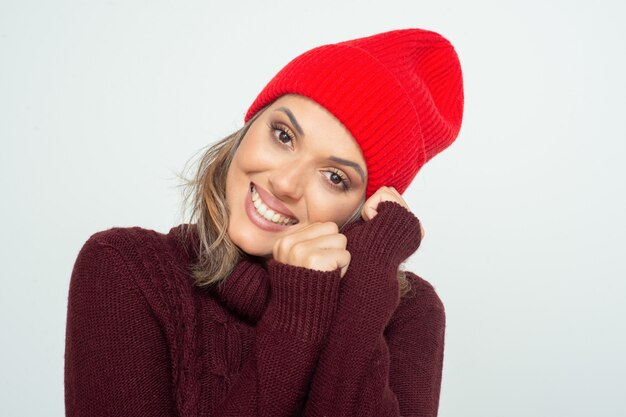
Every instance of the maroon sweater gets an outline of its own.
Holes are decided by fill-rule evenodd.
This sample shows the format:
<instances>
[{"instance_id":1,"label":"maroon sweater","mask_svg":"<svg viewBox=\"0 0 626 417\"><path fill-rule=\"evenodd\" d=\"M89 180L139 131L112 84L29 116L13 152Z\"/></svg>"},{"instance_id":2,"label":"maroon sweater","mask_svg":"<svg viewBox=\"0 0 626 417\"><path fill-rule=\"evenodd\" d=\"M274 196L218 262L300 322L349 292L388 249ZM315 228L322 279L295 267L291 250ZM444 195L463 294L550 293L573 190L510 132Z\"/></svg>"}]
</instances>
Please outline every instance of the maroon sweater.
<instances>
[{"instance_id":1,"label":"maroon sweater","mask_svg":"<svg viewBox=\"0 0 626 417\"><path fill-rule=\"evenodd\" d=\"M379 214L371 220L348 225L342 232L348 237L347 250L353 255L346 275L340 279L340 270L323 272L270 261L266 265L244 257L224 283L208 288L195 287L187 268L194 259L195 238L183 240L184 229L195 227L184 223L163 234L138 227L114 228L93 234L80 250L73 269L69 291L65 360L65 399L67 416L378 416L437 416L444 351L445 313L441 301L430 283L407 271L413 290L406 296L399 298L397 272L399 265L420 246L420 221L400 204L385 201L378 206Z\"/></svg>"}]
</instances>

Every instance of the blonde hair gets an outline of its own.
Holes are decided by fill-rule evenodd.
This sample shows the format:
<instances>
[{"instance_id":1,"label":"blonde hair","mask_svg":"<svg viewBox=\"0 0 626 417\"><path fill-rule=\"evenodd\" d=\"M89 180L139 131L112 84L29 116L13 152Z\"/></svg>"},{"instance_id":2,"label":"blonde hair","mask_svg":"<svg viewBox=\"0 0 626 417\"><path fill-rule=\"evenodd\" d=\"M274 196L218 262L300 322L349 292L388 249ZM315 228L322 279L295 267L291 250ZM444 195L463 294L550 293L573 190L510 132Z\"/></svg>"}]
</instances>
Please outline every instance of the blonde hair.
<instances>
[{"instance_id":1,"label":"blonde hair","mask_svg":"<svg viewBox=\"0 0 626 417\"><path fill-rule=\"evenodd\" d=\"M235 267L246 254L231 241L227 232L229 221L226 197L226 180L228 171L236 151L251 125L264 112L264 108L248 121L243 127L213 144L199 150L206 149L202 154L197 167L190 179L178 174L183 190L182 210L183 216L189 211L189 223L197 225L198 247L194 248L198 254L197 261L191 265L191 273L197 286L208 286L218 283L230 275ZM401 295L407 294L410 289L410 284L403 269L399 269L398 274ZM340 230L348 224L358 220L365 200L363 199L350 218L341 226ZM186 240L190 241L191 228L184 228L187 232ZM192 169L184 167L183 172ZM184 166L194 167L188 163Z\"/></svg>"}]
</instances>

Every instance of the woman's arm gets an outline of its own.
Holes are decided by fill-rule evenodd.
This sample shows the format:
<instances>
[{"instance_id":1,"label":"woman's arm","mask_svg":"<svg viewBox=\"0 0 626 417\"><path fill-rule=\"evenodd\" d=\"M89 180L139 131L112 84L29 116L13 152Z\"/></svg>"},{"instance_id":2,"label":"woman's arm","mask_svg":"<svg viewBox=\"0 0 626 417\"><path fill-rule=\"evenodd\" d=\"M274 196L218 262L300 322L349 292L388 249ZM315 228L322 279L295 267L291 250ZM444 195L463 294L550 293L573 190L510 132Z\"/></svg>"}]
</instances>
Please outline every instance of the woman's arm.
<instances>
[{"instance_id":1,"label":"woman's arm","mask_svg":"<svg viewBox=\"0 0 626 417\"><path fill-rule=\"evenodd\" d=\"M398 399L402 416L418 416L436 417L438 410L443 366L445 333L445 309L440 299L431 285L407 270L413 289L407 298L403 298L399 308L385 331L385 340L389 349L390 363L389 371L390 377L390 388Z\"/></svg>"},{"instance_id":2,"label":"woman's arm","mask_svg":"<svg viewBox=\"0 0 626 417\"><path fill-rule=\"evenodd\" d=\"M417 218L398 203L382 202L378 205L378 215L371 220L345 229L348 237L348 249L352 255L352 260L341 287L339 305L325 346L314 374L305 410L305 416L344 415L371 416L436 415L439 388L443 345L443 308L434 291L427 297L405 298L400 305L397 271L399 264L418 248L421 234ZM405 371L397 372L401 368Z\"/></svg>"},{"instance_id":3,"label":"woman's arm","mask_svg":"<svg viewBox=\"0 0 626 417\"><path fill-rule=\"evenodd\" d=\"M255 341L254 354L246 363L215 415L236 417L255 416L277 417L299 415L302 408L310 380L331 322L338 299L340 275L339 270L325 272L284 264L271 260L268 265L271 294L266 310L257 325L257 337Z\"/></svg>"},{"instance_id":4,"label":"woman's arm","mask_svg":"<svg viewBox=\"0 0 626 417\"><path fill-rule=\"evenodd\" d=\"M85 243L76 260L70 282L67 318L65 356L65 403L67 416L176 416L172 387L169 356L166 341L144 298L138 289L124 260L115 248L92 238Z\"/></svg>"}]
</instances>

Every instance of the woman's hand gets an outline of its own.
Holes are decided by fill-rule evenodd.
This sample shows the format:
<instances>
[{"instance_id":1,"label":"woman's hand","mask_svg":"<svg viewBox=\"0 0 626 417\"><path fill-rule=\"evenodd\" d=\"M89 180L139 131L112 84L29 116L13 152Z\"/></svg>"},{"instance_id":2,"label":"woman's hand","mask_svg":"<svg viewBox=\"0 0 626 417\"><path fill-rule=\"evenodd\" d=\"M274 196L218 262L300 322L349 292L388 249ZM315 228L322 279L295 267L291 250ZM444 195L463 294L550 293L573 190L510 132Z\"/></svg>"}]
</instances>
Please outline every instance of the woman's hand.
<instances>
[{"instance_id":1,"label":"woman's hand","mask_svg":"<svg viewBox=\"0 0 626 417\"><path fill-rule=\"evenodd\" d=\"M350 253L346 250L347 240L346 236L340 233L337 224L333 222L317 222L277 239L273 247L273 257L276 261L287 264L322 271L331 271L341 268L341 278L346 274L351 258Z\"/></svg>"},{"instance_id":2,"label":"woman's hand","mask_svg":"<svg viewBox=\"0 0 626 417\"><path fill-rule=\"evenodd\" d=\"M366 221L368 221L375 217L378 213L377 208L379 203L383 201L390 201L395 202L403 206L409 211L411 211L406 202L394 187L383 186L373 193L365 203L361 211L361 217ZM424 230L420 221L420 227L421 237L424 238Z\"/></svg>"}]
</instances>

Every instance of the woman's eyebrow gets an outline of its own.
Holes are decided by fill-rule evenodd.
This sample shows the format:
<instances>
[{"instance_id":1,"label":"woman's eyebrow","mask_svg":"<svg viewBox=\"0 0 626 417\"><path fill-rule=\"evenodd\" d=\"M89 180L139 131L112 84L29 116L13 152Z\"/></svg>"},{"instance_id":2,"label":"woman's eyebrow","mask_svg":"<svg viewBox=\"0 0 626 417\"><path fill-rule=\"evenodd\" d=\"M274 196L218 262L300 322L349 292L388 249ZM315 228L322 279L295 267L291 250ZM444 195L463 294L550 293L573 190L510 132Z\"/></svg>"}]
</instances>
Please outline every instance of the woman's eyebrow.
<instances>
[{"instance_id":1,"label":"woman's eyebrow","mask_svg":"<svg viewBox=\"0 0 626 417\"><path fill-rule=\"evenodd\" d=\"M293 114L288 108L282 106L278 108L274 111L283 111L289 118L291 122L303 138L305 135L301 127Z\"/></svg>"},{"instance_id":2,"label":"woman's eyebrow","mask_svg":"<svg viewBox=\"0 0 626 417\"><path fill-rule=\"evenodd\" d=\"M329 159L338 163L352 167L357 171L360 176L362 181L365 182L364 173L361 167L357 163L347 160L334 156L330 156Z\"/></svg>"},{"instance_id":3,"label":"woman's eyebrow","mask_svg":"<svg viewBox=\"0 0 626 417\"><path fill-rule=\"evenodd\" d=\"M334 161L343 165L349 166L355 169L360 176L362 181L365 182L365 176L363 171L361 167L357 163L341 158L335 156L331 156L327 159ZM293 114L287 107L281 106L274 111L282 111L287 115L291 122L303 138L305 135L302 129L297 120Z\"/></svg>"}]
</instances>

